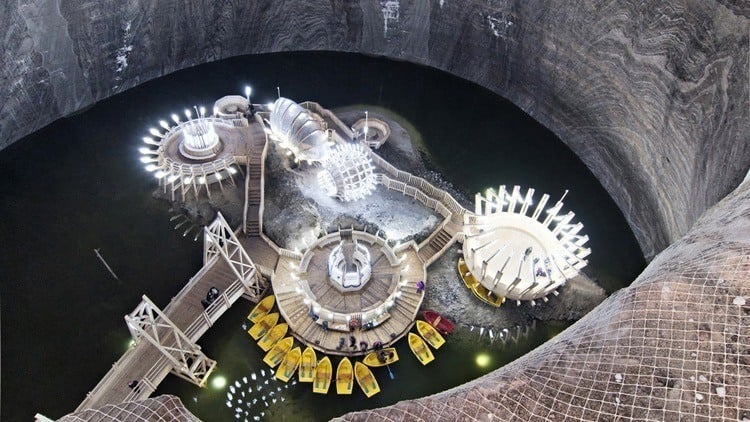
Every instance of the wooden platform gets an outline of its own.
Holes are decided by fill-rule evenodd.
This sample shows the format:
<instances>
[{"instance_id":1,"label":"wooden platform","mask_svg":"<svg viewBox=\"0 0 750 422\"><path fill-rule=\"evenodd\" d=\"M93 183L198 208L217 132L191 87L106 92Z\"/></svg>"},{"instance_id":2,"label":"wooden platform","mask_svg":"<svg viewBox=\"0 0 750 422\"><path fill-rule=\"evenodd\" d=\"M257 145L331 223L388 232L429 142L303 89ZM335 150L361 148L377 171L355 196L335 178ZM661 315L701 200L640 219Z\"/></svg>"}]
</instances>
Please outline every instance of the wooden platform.
<instances>
[{"instance_id":1,"label":"wooden platform","mask_svg":"<svg viewBox=\"0 0 750 422\"><path fill-rule=\"evenodd\" d=\"M385 346L395 343L409 331L413 324L424 297L424 292L417 293L416 283L426 277L423 263L413 245L405 248L396 255L402 259L393 266L377 246L370 249L373 271L371 279L359 291L343 292L336 288L328 278L327 261L330 252L336 244L332 243L312 250L313 256L304 273L299 272L300 260L284 257L279 260L272 283L280 313L289 325L292 333L301 342L327 354L351 356L365 354L371 350L374 343L380 341ZM365 330L358 328L351 331L330 328L325 330L321 322L328 319L332 313L357 314L373 309L385 301L398 287L401 293L380 324L371 329ZM306 289L321 306L317 322L310 314L311 305L305 302L306 295L301 293ZM351 335L355 338L356 348L349 347ZM367 350L360 349L360 342L368 343ZM345 342L345 348L339 348L342 337Z\"/></svg>"}]
</instances>

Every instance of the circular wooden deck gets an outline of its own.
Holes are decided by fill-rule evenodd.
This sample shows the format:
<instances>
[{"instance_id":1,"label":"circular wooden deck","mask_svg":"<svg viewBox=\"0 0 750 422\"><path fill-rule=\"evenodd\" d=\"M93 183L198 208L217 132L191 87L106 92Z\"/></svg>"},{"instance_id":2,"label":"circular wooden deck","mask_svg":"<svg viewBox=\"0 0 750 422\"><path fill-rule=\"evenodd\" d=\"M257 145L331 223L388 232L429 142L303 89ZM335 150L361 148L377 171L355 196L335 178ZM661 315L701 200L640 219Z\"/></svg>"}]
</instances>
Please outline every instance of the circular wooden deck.
<instances>
[{"instance_id":1,"label":"circular wooden deck","mask_svg":"<svg viewBox=\"0 0 750 422\"><path fill-rule=\"evenodd\" d=\"M367 233L354 231L342 231L367 247L370 252L372 269L372 278L358 290L343 292L336 288L328 276L327 261L331 251L341 240L341 232L330 234L320 239L299 259L281 256L272 281L279 311L288 324L294 336L301 342L327 354L353 356L369 353L377 341L387 346L396 342L408 332L413 324L424 297L424 291L417 293L416 282L426 280L425 265L417 253L416 245L411 243L394 250L381 239ZM368 329L361 327L351 329L349 323L351 318L360 318L362 326L372 321L374 326ZM352 336L356 347L350 347ZM322 325L325 320L327 329Z\"/></svg>"}]
</instances>

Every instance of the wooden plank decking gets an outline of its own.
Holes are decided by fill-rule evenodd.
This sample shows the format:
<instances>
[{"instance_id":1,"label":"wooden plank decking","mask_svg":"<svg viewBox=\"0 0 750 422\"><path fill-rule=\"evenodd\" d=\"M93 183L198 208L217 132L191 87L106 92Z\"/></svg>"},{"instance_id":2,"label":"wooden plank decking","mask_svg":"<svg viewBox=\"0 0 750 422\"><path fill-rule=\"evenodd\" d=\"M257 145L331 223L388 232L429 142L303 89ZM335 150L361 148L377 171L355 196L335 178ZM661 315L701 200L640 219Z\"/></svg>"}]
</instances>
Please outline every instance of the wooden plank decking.
<instances>
[{"instance_id":1,"label":"wooden plank decking","mask_svg":"<svg viewBox=\"0 0 750 422\"><path fill-rule=\"evenodd\" d=\"M171 321L193 341L197 341L219 316L216 312L224 313L241 295L227 295L230 287L237 279L228 264L223 259L214 259L195 276L172 300L163 311ZM133 346L120 358L80 405L77 411L89 408L94 408L107 404L147 398L172 369L172 364L159 350L145 339L141 339L137 344ZM206 294L211 287L220 289L222 300L226 300L225 307L217 300L208 311L213 311L210 317L201 304L201 299L205 299ZM133 380L139 380L138 387L134 389L128 388L128 383Z\"/></svg>"},{"instance_id":2,"label":"wooden plank decking","mask_svg":"<svg viewBox=\"0 0 750 422\"><path fill-rule=\"evenodd\" d=\"M403 259L392 265L377 245L370 247L371 258L374 263L371 279L358 291L342 292L334 286L328 276L327 259L336 242L321 246L316 246L306 272L298 273L300 260L284 257L279 260L272 283L280 313L297 339L323 353L335 355L360 355L370 351L375 342L380 341L386 346L393 344L406 334L412 326L424 297L424 292L416 293L416 282L425 279L424 265L413 245L397 253ZM320 322L330 317L330 312L355 315L374 308L384 302L397 287L402 293L387 312L390 317L370 330L355 329L351 331L324 330ZM318 316L321 320L317 322L309 315L310 305L304 302L306 296L299 292L307 289L323 309ZM350 336L355 338L356 348L349 348ZM361 350L360 341L368 344L368 351ZM345 348L339 348L342 337L345 342Z\"/></svg>"}]
</instances>

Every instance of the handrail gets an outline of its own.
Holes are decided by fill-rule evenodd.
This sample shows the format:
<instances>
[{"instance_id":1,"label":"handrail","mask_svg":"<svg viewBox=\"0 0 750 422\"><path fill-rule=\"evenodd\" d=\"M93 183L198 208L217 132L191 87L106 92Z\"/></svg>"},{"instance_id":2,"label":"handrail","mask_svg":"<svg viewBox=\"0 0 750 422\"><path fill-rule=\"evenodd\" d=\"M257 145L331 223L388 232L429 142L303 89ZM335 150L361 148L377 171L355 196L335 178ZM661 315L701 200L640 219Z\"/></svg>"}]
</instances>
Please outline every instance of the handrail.
<instances>
[{"instance_id":1,"label":"handrail","mask_svg":"<svg viewBox=\"0 0 750 422\"><path fill-rule=\"evenodd\" d=\"M424 179L413 175L407 172L398 169L378 155L370 150L369 154L375 164L386 172L394 177L396 181L407 184L420 190L427 195L440 202L448 209L455 213L463 215L470 212L463 207L448 193L443 190L436 187ZM387 178L393 180L389 176L384 174L381 180Z\"/></svg>"},{"instance_id":2,"label":"handrail","mask_svg":"<svg viewBox=\"0 0 750 422\"><path fill-rule=\"evenodd\" d=\"M245 187L245 195L243 211L243 230L246 234L247 226L247 220L249 205L249 197L248 193L249 189L250 169L249 159L246 164Z\"/></svg>"}]
</instances>

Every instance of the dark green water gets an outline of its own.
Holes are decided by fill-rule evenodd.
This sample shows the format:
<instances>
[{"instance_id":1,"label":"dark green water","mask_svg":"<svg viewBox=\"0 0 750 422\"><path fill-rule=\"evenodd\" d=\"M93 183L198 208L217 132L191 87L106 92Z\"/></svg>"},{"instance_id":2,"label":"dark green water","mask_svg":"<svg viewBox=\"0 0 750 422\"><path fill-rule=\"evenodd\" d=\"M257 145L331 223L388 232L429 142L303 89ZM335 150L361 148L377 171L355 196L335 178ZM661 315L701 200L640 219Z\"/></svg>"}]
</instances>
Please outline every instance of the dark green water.
<instances>
[{"instance_id":1,"label":"dark green water","mask_svg":"<svg viewBox=\"0 0 750 422\"><path fill-rule=\"evenodd\" d=\"M281 86L282 95L298 100L314 99L330 109L363 102L391 109L416 127L446 178L470 193L500 184L532 186L555 197L570 188L565 207L575 211L591 238L590 268L609 292L628 284L646 264L622 215L590 172L556 137L511 104L480 87L432 69L363 56L326 53L297 53L236 58L189 69L145 84L100 103L81 114L61 120L0 152L0 292L2 348L2 420L30 420L37 411L55 418L73 410L126 348L130 338L123 320L145 294L162 307L201 266L201 244L173 230L167 205L150 198L156 182L142 168L137 151L147 127L190 104L211 105L219 96L240 92L245 83L253 84L256 103L274 99L276 86ZM293 419L322 419L360 408L381 406L461 384L516 358L564 328L563 323L540 326L529 338L503 348L484 342L450 340L438 353L435 363L420 368L404 343L399 350L401 361L394 366L395 381L384 371L375 372L383 392L368 401L356 388L353 397L315 396L308 385L282 388L271 379L275 395L265 386L257 393L251 374L260 378L261 356L240 327L250 306L240 301L200 342L207 354L219 362L218 374L243 386L246 396L260 400L249 407L236 386L231 410L226 405L228 388L200 390L171 376L158 392L179 394L188 407L205 420L234 420L236 406L251 417L264 410L266 417ZM93 249L98 247L123 282L114 281L94 255ZM478 353L490 354L490 364L482 368L473 362ZM242 378L247 376L254 392L249 394ZM261 403L264 394L269 408Z\"/></svg>"}]
</instances>

